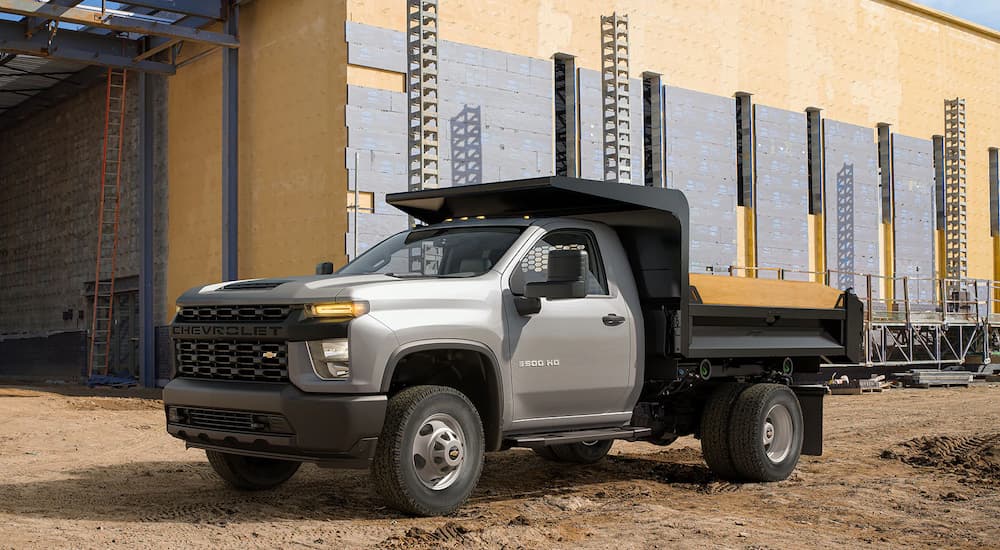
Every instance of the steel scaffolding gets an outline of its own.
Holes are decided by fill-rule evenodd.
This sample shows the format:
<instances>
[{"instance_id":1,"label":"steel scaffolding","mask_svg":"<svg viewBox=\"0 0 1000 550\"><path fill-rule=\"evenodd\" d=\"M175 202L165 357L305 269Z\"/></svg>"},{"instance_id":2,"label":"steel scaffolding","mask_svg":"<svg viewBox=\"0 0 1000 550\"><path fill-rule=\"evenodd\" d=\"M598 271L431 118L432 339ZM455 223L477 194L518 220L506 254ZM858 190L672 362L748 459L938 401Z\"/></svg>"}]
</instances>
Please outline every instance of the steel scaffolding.
<instances>
[{"instance_id":1,"label":"steel scaffolding","mask_svg":"<svg viewBox=\"0 0 1000 550\"><path fill-rule=\"evenodd\" d=\"M438 65L438 0L408 0L407 60L408 130L409 191L439 187Z\"/></svg>"},{"instance_id":2,"label":"steel scaffolding","mask_svg":"<svg viewBox=\"0 0 1000 550\"><path fill-rule=\"evenodd\" d=\"M602 67L604 178L606 182L631 183L631 147L629 61L628 16L615 14L601 17Z\"/></svg>"},{"instance_id":3,"label":"steel scaffolding","mask_svg":"<svg viewBox=\"0 0 1000 550\"><path fill-rule=\"evenodd\" d=\"M991 353L1000 352L1000 305L1000 281L950 278L891 277L861 273L850 273L833 270L818 272L787 270L780 268L731 266L729 276L753 275L757 278L802 281L816 280L845 291L839 281L864 280L865 291L858 296L865 306L864 362L859 365L830 364L830 366L899 367L924 365L938 368L979 363L986 369L991 363ZM893 297L879 297L872 291L885 285L887 279L897 291Z\"/></svg>"},{"instance_id":4,"label":"steel scaffolding","mask_svg":"<svg viewBox=\"0 0 1000 550\"><path fill-rule=\"evenodd\" d=\"M410 191L439 187L439 128L438 59L438 0L407 0L407 83L408 117L408 187ZM429 248L416 249L411 247L408 256L410 272L436 271L439 251ZM413 227L416 223L413 217L408 217L408 226Z\"/></svg>"},{"instance_id":5,"label":"steel scaffolding","mask_svg":"<svg viewBox=\"0 0 1000 550\"><path fill-rule=\"evenodd\" d=\"M947 276L956 279L964 278L967 274L967 188L966 165L966 123L965 100L960 98L945 101L945 263Z\"/></svg>"}]
</instances>

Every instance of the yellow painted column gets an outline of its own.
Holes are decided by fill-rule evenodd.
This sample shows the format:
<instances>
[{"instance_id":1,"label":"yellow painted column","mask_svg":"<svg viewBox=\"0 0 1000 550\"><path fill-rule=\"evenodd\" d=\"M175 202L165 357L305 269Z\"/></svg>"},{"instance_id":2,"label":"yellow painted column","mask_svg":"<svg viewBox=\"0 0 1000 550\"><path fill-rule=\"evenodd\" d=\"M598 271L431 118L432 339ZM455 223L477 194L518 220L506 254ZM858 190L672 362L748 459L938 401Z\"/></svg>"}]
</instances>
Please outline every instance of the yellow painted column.
<instances>
[{"instance_id":1,"label":"yellow painted column","mask_svg":"<svg viewBox=\"0 0 1000 550\"><path fill-rule=\"evenodd\" d=\"M1000 235L993 236L993 281L1000 281ZM997 294L996 286L991 292L992 294L989 299L993 302L992 311L994 313L1000 313L1000 297Z\"/></svg>"},{"instance_id":2,"label":"yellow painted column","mask_svg":"<svg viewBox=\"0 0 1000 550\"><path fill-rule=\"evenodd\" d=\"M882 260L880 268L880 274L883 278L882 281L881 290L887 307L891 309L893 304L894 294L894 278L895 274L894 255L894 227L893 223L889 222L880 224L880 230L882 246L881 247L881 254Z\"/></svg>"},{"instance_id":3,"label":"yellow painted column","mask_svg":"<svg viewBox=\"0 0 1000 550\"><path fill-rule=\"evenodd\" d=\"M756 231L754 213L753 208L744 206L737 206L737 262L738 266L748 268L736 274L739 275L755 278L757 274L755 269L749 269L757 267L756 241L755 238Z\"/></svg>"},{"instance_id":4,"label":"yellow painted column","mask_svg":"<svg viewBox=\"0 0 1000 550\"><path fill-rule=\"evenodd\" d=\"M825 252L825 233L824 216L821 214L808 214L808 221L809 263L809 269L812 273L810 279L815 282L826 284L825 277L826 265Z\"/></svg>"}]
</instances>

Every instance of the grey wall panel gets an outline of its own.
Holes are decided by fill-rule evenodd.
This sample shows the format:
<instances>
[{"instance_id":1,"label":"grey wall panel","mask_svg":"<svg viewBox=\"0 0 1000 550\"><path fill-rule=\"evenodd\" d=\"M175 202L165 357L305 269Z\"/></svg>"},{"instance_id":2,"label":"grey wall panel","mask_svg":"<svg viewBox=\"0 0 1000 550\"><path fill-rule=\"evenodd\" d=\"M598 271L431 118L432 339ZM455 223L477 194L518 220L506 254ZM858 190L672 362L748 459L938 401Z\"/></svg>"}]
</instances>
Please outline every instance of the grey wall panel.
<instances>
[{"instance_id":1,"label":"grey wall panel","mask_svg":"<svg viewBox=\"0 0 1000 550\"><path fill-rule=\"evenodd\" d=\"M551 60L532 58L442 40L439 46L439 93L440 185L445 186L471 184L552 174L553 170L553 80ZM375 214L359 214L359 247L362 251L382 238L405 228L406 217L383 203L385 193L404 191L407 187L407 103L405 94L348 85L348 105L346 109L348 144L346 163L351 177L350 188L356 169L361 190L376 193ZM405 36L401 32L348 22L346 27L350 63L370 67L401 72L406 71ZM346 240L347 250L353 252L353 216Z\"/></svg>"},{"instance_id":2,"label":"grey wall panel","mask_svg":"<svg viewBox=\"0 0 1000 550\"><path fill-rule=\"evenodd\" d=\"M582 178L600 180L604 178L603 170L602 97L601 90L600 73L594 70L580 69L578 80L579 84L580 150L580 174Z\"/></svg>"},{"instance_id":3,"label":"grey wall panel","mask_svg":"<svg viewBox=\"0 0 1000 550\"><path fill-rule=\"evenodd\" d=\"M894 208L895 212L894 229L895 272L898 277L908 276L915 279L909 285L910 297L925 302L932 302L935 294L933 282L919 279L932 279L935 275L935 238L934 231L935 217L933 145L932 141L895 134L893 138ZM896 296L902 298L902 284L896 284L895 289ZM933 304L919 304L919 309L932 308Z\"/></svg>"},{"instance_id":4,"label":"grey wall panel","mask_svg":"<svg viewBox=\"0 0 1000 550\"><path fill-rule=\"evenodd\" d=\"M804 113L789 111L758 105L755 108L756 134L756 166L757 174L755 214L756 225L757 265L804 272L809 268L808 210L807 120ZM807 278L800 274L788 274L789 278Z\"/></svg>"},{"instance_id":5,"label":"grey wall panel","mask_svg":"<svg viewBox=\"0 0 1000 550\"><path fill-rule=\"evenodd\" d=\"M585 69L579 69L580 144L581 178L604 180L603 161L603 101L600 71ZM630 79L630 106L631 174L633 184L642 184L642 150L643 144L642 123L642 79Z\"/></svg>"},{"instance_id":6,"label":"grey wall panel","mask_svg":"<svg viewBox=\"0 0 1000 550\"><path fill-rule=\"evenodd\" d=\"M345 28L346 40L348 44L348 63L374 68L398 72L406 72L405 34L401 32L369 25L347 22Z\"/></svg>"},{"instance_id":7,"label":"grey wall panel","mask_svg":"<svg viewBox=\"0 0 1000 550\"><path fill-rule=\"evenodd\" d=\"M840 272L831 275L831 285L841 289L852 287L859 296L865 296L867 291L864 278L849 273L879 274L879 251L880 191L878 182L877 153L874 129L825 119L824 123L825 155L825 190L824 208L827 269ZM879 296L879 285L873 284L873 296Z\"/></svg>"},{"instance_id":8,"label":"grey wall panel","mask_svg":"<svg viewBox=\"0 0 1000 550\"><path fill-rule=\"evenodd\" d=\"M687 196L691 213L690 268L693 273L704 273L708 268L722 272L737 261L736 223L735 104L733 99L667 86L665 90L666 105L665 120L666 176L668 187L683 190Z\"/></svg>"}]
</instances>

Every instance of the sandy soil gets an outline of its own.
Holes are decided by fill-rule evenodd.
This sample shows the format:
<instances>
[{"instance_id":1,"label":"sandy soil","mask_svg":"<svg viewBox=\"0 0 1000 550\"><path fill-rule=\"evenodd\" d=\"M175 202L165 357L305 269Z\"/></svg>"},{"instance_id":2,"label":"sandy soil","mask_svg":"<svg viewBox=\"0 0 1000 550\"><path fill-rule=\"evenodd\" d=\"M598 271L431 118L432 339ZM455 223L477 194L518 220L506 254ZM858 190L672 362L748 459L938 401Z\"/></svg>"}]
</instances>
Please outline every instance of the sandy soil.
<instances>
[{"instance_id":1,"label":"sandy soil","mask_svg":"<svg viewBox=\"0 0 1000 550\"><path fill-rule=\"evenodd\" d=\"M995 385L963 389L895 390L881 394L827 397L826 456L804 458L790 480L773 484L732 484L716 480L702 462L697 441L686 437L666 449L638 443L617 443L608 459L593 467L550 464L523 449L488 456L482 481L471 502L451 518L408 519L384 507L368 487L368 472L323 470L307 465L290 483L271 493L242 494L226 488L212 473L202 452L188 449L165 433L163 415L154 394L120 390L90 391L66 387L30 388L0 387L0 547L252 547L319 548L325 547L656 548L946 547L995 548L1000 537L1000 388Z\"/></svg>"}]
</instances>

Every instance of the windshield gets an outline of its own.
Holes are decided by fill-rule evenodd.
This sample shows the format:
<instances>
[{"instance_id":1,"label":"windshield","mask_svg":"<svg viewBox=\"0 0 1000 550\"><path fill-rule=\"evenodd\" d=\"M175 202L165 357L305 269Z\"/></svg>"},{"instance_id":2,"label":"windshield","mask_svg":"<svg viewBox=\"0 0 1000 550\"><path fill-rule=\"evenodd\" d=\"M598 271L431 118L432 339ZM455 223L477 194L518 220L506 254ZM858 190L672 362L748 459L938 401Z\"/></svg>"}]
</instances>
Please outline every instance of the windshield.
<instances>
[{"instance_id":1,"label":"windshield","mask_svg":"<svg viewBox=\"0 0 1000 550\"><path fill-rule=\"evenodd\" d=\"M354 275L379 273L399 277L471 277L480 275L492 268L519 236L523 229L518 227L455 227L419 229L394 235L378 244L341 269L337 273Z\"/></svg>"}]
</instances>

